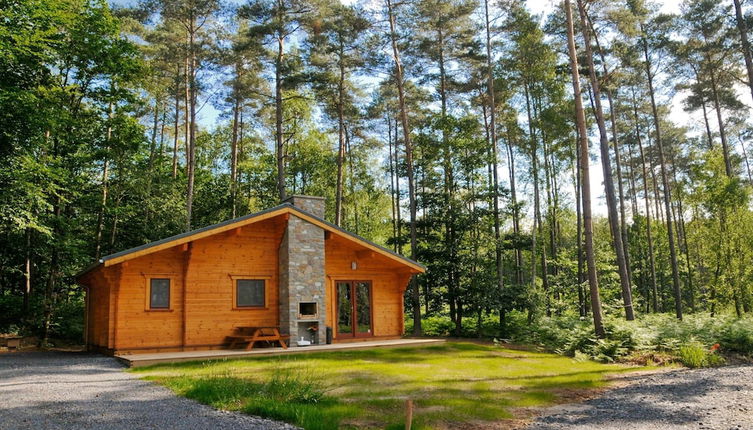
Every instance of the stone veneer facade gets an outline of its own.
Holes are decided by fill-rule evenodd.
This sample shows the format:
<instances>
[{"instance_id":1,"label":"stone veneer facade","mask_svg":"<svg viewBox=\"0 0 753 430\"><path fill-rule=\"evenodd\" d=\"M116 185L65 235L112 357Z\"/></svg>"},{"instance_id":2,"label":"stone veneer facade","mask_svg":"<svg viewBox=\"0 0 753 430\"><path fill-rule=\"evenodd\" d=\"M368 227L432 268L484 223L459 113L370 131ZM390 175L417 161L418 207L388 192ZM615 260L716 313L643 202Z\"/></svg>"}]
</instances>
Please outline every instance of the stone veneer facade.
<instances>
[{"instance_id":1,"label":"stone veneer facade","mask_svg":"<svg viewBox=\"0 0 753 430\"><path fill-rule=\"evenodd\" d=\"M323 229L290 213L279 251L279 288L280 324L282 332L290 335L290 344L295 346L302 337L310 341L311 335L305 327L313 323L318 323L317 339L319 344L325 344L325 323L326 307L325 300L325 235ZM290 202L295 206L318 217L324 218L324 198L294 195L283 202ZM317 319L299 320L298 314L300 302L317 302Z\"/></svg>"}]
</instances>

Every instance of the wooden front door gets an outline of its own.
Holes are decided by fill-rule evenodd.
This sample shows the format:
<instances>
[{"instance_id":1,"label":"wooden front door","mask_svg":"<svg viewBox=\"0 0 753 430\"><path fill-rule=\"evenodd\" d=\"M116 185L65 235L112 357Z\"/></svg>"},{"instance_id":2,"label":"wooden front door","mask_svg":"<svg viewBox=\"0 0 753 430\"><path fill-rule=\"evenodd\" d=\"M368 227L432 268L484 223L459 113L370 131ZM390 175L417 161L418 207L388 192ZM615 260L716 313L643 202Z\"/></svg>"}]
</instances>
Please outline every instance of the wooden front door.
<instances>
[{"instance_id":1,"label":"wooden front door","mask_svg":"<svg viewBox=\"0 0 753 430\"><path fill-rule=\"evenodd\" d=\"M337 281L336 286L337 308L337 329L336 338L343 339L361 337L369 337L373 335L372 318L372 294L370 281Z\"/></svg>"}]
</instances>

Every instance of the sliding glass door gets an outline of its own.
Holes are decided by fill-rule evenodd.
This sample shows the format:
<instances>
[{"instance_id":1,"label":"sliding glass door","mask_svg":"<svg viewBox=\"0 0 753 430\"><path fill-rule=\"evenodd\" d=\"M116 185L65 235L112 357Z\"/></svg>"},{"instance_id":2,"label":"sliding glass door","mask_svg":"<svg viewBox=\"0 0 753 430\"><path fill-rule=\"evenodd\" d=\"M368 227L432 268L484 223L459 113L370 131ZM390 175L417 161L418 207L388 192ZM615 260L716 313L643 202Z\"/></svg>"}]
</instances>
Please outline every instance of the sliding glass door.
<instances>
[{"instance_id":1,"label":"sliding glass door","mask_svg":"<svg viewBox=\"0 0 753 430\"><path fill-rule=\"evenodd\" d=\"M371 281L336 281L337 310L337 329L336 338L343 338L366 337L372 336L373 329L372 324Z\"/></svg>"}]
</instances>

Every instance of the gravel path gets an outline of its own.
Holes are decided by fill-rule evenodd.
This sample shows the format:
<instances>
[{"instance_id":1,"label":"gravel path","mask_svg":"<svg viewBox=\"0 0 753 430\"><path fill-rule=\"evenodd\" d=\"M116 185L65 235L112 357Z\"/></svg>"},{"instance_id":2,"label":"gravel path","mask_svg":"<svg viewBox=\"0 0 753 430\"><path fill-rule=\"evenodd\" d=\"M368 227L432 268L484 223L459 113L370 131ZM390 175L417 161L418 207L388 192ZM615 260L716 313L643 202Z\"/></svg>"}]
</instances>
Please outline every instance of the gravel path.
<instances>
[{"instance_id":1,"label":"gravel path","mask_svg":"<svg viewBox=\"0 0 753 430\"><path fill-rule=\"evenodd\" d=\"M753 429L753 365L693 370L679 370L639 376L630 381L628 386L606 391L598 397L582 403L556 406L547 410L545 415L535 420L527 429L532 430L590 429L611 430L711 429L716 430Z\"/></svg>"},{"instance_id":2,"label":"gravel path","mask_svg":"<svg viewBox=\"0 0 753 430\"><path fill-rule=\"evenodd\" d=\"M115 358L79 353L35 352L21 353L0 354L0 429L104 429L108 430L135 429L295 429L291 426L242 414L218 411L188 399L175 396L170 390L150 382L140 380L134 375L122 371L123 367Z\"/></svg>"}]
</instances>

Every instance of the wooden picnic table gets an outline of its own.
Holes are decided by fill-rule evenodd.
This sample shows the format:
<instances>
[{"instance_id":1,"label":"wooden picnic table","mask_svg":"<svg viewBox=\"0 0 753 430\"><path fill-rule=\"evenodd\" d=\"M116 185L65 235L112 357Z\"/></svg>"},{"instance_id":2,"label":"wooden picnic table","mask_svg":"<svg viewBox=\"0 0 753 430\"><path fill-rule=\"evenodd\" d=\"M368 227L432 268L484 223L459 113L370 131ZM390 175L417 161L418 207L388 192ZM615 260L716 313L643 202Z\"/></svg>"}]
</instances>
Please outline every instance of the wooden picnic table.
<instances>
[{"instance_id":1,"label":"wooden picnic table","mask_svg":"<svg viewBox=\"0 0 753 430\"><path fill-rule=\"evenodd\" d=\"M291 336L280 334L279 326L271 326L251 327L241 326L236 328L238 334L228 337L231 341L229 347L232 350L238 343L247 343L246 350L251 350L256 342L263 341L271 343L278 341L282 348L287 349L286 341Z\"/></svg>"},{"instance_id":2,"label":"wooden picnic table","mask_svg":"<svg viewBox=\"0 0 753 430\"><path fill-rule=\"evenodd\" d=\"M24 338L21 336L9 335L7 336L2 336L2 339L6 340L5 341L5 346L9 349L13 349L17 350L20 349L22 339Z\"/></svg>"}]
</instances>

